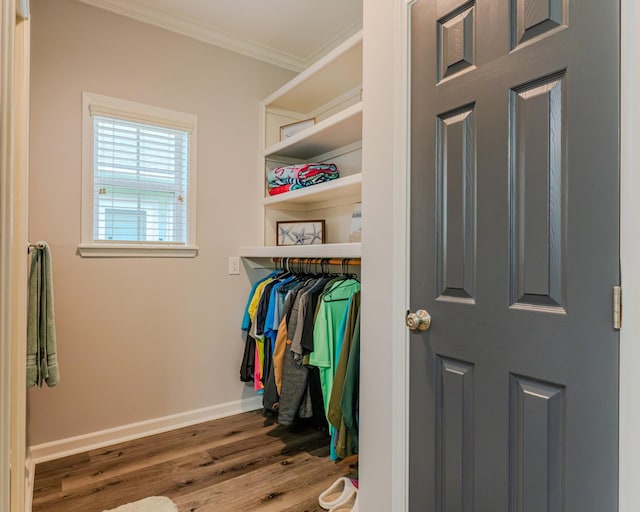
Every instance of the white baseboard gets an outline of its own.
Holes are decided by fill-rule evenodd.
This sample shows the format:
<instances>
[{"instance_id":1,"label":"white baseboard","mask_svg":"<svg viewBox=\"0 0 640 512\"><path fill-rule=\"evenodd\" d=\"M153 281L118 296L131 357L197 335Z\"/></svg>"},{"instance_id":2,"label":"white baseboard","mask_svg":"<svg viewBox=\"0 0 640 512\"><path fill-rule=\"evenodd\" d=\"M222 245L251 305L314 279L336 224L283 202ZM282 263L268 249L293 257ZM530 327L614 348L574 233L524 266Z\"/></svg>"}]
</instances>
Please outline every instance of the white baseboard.
<instances>
[{"instance_id":1,"label":"white baseboard","mask_svg":"<svg viewBox=\"0 0 640 512\"><path fill-rule=\"evenodd\" d=\"M43 462L135 439L233 415L262 408L262 395L256 396L200 409L135 423L36 445L30 447L31 459L34 465Z\"/></svg>"},{"instance_id":2,"label":"white baseboard","mask_svg":"<svg viewBox=\"0 0 640 512\"><path fill-rule=\"evenodd\" d=\"M35 474L35 462L32 455L31 449L27 450L27 454L25 462L25 512L32 512L33 493Z\"/></svg>"}]
</instances>

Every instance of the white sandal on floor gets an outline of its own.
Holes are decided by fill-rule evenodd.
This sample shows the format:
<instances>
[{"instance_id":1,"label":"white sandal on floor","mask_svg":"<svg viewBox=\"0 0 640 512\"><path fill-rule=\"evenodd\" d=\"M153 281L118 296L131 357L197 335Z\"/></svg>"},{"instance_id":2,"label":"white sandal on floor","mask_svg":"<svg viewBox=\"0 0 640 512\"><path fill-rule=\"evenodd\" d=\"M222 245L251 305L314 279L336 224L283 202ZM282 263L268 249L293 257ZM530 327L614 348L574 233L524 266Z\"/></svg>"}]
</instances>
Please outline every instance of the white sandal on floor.
<instances>
[{"instance_id":1,"label":"white sandal on floor","mask_svg":"<svg viewBox=\"0 0 640 512\"><path fill-rule=\"evenodd\" d=\"M358 512L359 507L358 504L358 490L354 488L350 495L343 501L339 503L329 510L329 512Z\"/></svg>"},{"instance_id":2,"label":"white sandal on floor","mask_svg":"<svg viewBox=\"0 0 640 512\"><path fill-rule=\"evenodd\" d=\"M346 477L339 478L319 496L319 503L322 508L326 510L329 510L338 505L349 498L354 491L356 491L355 487L350 479Z\"/></svg>"}]
</instances>

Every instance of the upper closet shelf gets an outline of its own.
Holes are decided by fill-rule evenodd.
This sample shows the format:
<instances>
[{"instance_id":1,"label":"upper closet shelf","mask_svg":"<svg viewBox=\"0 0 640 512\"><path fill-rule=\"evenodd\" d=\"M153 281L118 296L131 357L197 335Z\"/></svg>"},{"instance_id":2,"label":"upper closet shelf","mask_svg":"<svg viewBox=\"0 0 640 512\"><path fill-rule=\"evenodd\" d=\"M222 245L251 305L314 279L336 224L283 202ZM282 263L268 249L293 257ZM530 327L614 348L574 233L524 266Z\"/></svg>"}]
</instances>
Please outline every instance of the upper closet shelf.
<instances>
[{"instance_id":1,"label":"upper closet shelf","mask_svg":"<svg viewBox=\"0 0 640 512\"><path fill-rule=\"evenodd\" d=\"M338 47L317 61L299 75L265 99L263 103L271 108L277 108L297 112L311 112L350 89L358 87L362 84L362 31L359 31Z\"/></svg>"},{"instance_id":2,"label":"upper closet shelf","mask_svg":"<svg viewBox=\"0 0 640 512\"><path fill-rule=\"evenodd\" d=\"M362 101L355 104L283 141L277 143L265 149L265 157L275 157L279 156L305 160L323 154L335 149L349 145L362 139Z\"/></svg>"}]
</instances>

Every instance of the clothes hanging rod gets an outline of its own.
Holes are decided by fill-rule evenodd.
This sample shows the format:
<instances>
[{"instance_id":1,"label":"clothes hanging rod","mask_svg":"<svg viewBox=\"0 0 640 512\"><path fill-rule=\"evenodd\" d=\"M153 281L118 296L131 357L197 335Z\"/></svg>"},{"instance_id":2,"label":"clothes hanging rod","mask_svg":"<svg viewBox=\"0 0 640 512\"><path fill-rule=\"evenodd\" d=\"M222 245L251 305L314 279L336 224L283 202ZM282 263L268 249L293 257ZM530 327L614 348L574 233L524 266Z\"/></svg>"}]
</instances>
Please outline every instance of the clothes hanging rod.
<instances>
[{"instance_id":1,"label":"clothes hanging rod","mask_svg":"<svg viewBox=\"0 0 640 512\"><path fill-rule=\"evenodd\" d=\"M337 258L290 258L274 257L272 262L276 263L303 264L318 264L333 265L337 266L341 265L356 266L361 266L361 258L347 258L343 259Z\"/></svg>"}]
</instances>

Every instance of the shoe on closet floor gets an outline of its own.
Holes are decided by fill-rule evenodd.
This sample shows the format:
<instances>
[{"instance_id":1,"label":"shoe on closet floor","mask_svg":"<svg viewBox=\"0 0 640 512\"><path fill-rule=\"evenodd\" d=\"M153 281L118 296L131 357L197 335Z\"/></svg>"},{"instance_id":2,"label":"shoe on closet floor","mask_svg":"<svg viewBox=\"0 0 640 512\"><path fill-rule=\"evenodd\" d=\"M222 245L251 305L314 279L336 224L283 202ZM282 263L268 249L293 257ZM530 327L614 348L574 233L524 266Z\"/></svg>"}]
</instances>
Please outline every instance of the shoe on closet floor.
<instances>
[{"instance_id":1,"label":"shoe on closet floor","mask_svg":"<svg viewBox=\"0 0 640 512\"><path fill-rule=\"evenodd\" d=\"M354 488L350 495L343 501L339 503L330 509L329 512L358 512L359 508L358 501L358 490Z\"/></svg>"},{"instance_id":2,"label":"shoe on closet floor","mask_svg":"<svg viewBox=\"0 0 640 512\"><path fill-rule=\"evenodd\" d=\"M341 477L331 484L332 485L319 495L319 503L322 508L326 510L331 510L338 505L350 498L354 491L357 491L351 480L346 477Z\"/></svg>"}]
</instances>

